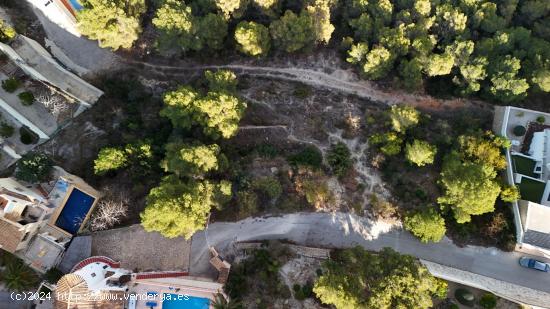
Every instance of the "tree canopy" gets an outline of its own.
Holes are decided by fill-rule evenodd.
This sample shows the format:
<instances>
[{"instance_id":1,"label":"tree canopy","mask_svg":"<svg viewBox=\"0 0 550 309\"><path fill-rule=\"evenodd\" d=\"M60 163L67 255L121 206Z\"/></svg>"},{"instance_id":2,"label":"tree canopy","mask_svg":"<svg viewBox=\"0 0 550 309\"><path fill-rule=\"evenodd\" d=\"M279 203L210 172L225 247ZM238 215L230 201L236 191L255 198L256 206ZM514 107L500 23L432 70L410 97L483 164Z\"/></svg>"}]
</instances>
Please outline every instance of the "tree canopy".
<instances>
[{"instance_id":1,"label":"tree canopy","mask_svg":"<svg viewBox=\"0 0 550 309\"><path fill-rule=\"evenodd\" d=\"M441 240L445 234L446 230L444 218L432 207L429 207L423 210L406 216L404 222L404 227L423 242L437 242Z\"/></svg>"},{"instance_id":2,"label":"tree canopy","mask_svg":"<svg viewBox=\"0 0 550 309\"><path fill-rule=\"evenodd\" d=\"M391 123L393 130L400 133L404 132L409 128L414 126L419 123L420 118L420 114L415 108L411 106L407 106L393 105L390 111L390 117Z\"/></svg>"},{"instance_id":3,"label":"tree canopy","mask_svg":"<svg viewBox=\"0 0 550 309\"><path fill-rule=\"evenodd\" d=\"M462 161L458 153L454 152L444 159L443 168L441 174L440 183L445 193L437 199L439 204L446 206L450 206L457 222L462 223L469 222L472 215L479 215L494 211L494 204L500 192L500 187L495 179L496 175L495 169L491 166L470 161Z\"/></svg>"},{"instance_id":4,"label":"tree canopy","mask_svg":"<svg viewBox=\"0 0 550 309\"><path fill-rule=\"evenodd\" d=\"M162 168L167 172L173 173L177 175L199 175L217 170L219 166L218 159L220 155L220 148L217 144L207 145L192 145L181 143L168 143L166 146L166 154L165 158L161 163Z\"/></svg>"},{"instance_id":5,"label":"tree canopy","mask_svg":"<svg viewBox=\"0 0 550 309\"><path fill-rule=\"evenodd\" d=\"M251 56L257 56L259 57L267 55L271 46L271 41L268 28L263 25L254 22L250 22L242 21L237 26L235 33L235 39L238 45L238 49L243 53L247 54Z\"/></svg>"},{"instance_id":6,"label":"tree canopy","mask_svg":"<svg viewBox=\"0 0 550 309\"><path fill-rule=\"evenodd\" d=\"M201 126L205 134L215 139L222 137L227 138L234 136L237 132L239 123L246 107L246 103L235 95L237 81L235 76L231 71L221 70L214 73L207 71L205 76L209 82L210 90L206 95L202 96L190 86L182 86L175 90L165 93L164 98L165 107L160 111L160 115L169 118L174 126L188 129L195 125Z\"/></svg>"},{"instance_id":7,"label":"tree canopy","mask_svg":"<svg viewBox=\"0 0 550 309\"><path fill-rule=\"evenodd\" d=\"M173 238L182 236L189 240L195 232L203 229L206 223L208 215L213 207L220 207L220 201L224 196L231 196L231 183L224 181L218 183L214 183L210 181L197 181L191 180L187 182L182 181L173 174L164 178L161 182L159 186L152 189L146 199L146 208L141 214L141 224L147 232L156 231L168 238Z\"/></svg>"},{"instance_id":8,"label":"tree canopy","mask_svg":"<svg viewBox=\"0 0 550 309\"><path fill-rule=\"evenodd\" d=\"M29 152L22 157L17 163L15 173L15 178L31 183L36 183L41 182L47 180L53 167L53 162L47 155L43 153L33 152Z\"/></svg>"},{"instance_id":9,"label":"tree canopy","mask_svg":"<svg viewBox=\"0 0 550 309\"><path fill-rule=\"evenodd\" d=\"M140 24L141 15L146 11L145 0L129 0L125 1L119 0L87 0L82 11L77 12L77 25L80 32L86 36L93 40L98 40L100 46L111 48L114 50L121 48L130 48L137 39L142 30Z\"/></svg>"},{"instance_id":10,"label":"tree canopy","mask_svg":"<svg viewBox=\"0 0 550 309\"><path fill-rule=\"evenodd\" d=\"M427 164L432 164L434 160L435 156L437 152L437 147L434 146L425 141L415 139L412 143L406 145L405 150L405 155L407 160L412 163L418 166L423 166Z\"/></svg>"},{"instance_id":11,"label":"tree canopy","mask_svg":"<svg viewBox=\"0 0 550 309\"><path fill-rule=\"evenodd\" d=\"M315 282L313 290L316 295L323 303L333 305L339 309L351 309L364 308L368 309L413 308L432 308L432 297L438 297L443 298L446 293L446 283L432 276L424 266L411 256L399 254L389 248L384 248L380 253L370 253L359 247L338 251L332 259L323 263L323 273Z\"/></svg>"}]
</instances>

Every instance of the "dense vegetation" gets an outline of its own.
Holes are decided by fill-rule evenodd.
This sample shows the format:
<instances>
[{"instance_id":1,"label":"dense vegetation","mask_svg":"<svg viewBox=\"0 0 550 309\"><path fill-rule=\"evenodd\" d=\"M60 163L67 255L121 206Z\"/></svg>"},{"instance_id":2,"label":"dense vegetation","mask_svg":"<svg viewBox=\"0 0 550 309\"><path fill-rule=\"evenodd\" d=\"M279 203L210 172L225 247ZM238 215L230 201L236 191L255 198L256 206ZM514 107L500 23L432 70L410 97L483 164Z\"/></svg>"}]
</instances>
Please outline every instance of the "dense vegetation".
<instances>
[{"instance_id":1,"label":"dense vegetation","mask_svg":"<svg viewBox=\"0 0 550 309\"><path fill-rule=\"evenodd\" d=\"M159 115L169 118L175 130L165 146L165 157L160 165L168 175L164 177L158 187L152 189L147 198L147 205L141 216L142 224L147 231L158 231L166 237L174 237L183 236L188 239L197 231L203 229L212 208L219 208L230 200L232 195L231 182L224 180L222 173L228 166L227 160L221 152L220 147L213 142L222 138L230 138L237 133L239 122L247 104L236 95L237 78L233 72L224 70L214 72L206 71L205 75L208 85L205 89L195 89L190 86L180 86L176 90L165 93L163 98L164 106ZM197 134L190 138L181 132ZM114 153L117 157L121 155Z\"/></svg>"},{"instance_id":2,"label":"dense vegetation","mask_svg":"<svg viewBox=\"0 0 550 309\"><path fill-rule=\"evenodd\" d=\"M313 291L322 303L334 305L337 309L376 308L429 308L433 306L432 297L444 298L447 291L446 283L432 276L427 269L411 256L399 254L389 248L385 248L378 253L369 253L359 246L351 249L337 251L332 258L324 263L323 272L314 285Z\"/></svg>"},{"instance_id":3,"label":"dense vegetation","mask_svg":"<svg viewBox=\"0 0 550 309\"><path fill-rule=\"evenodd\" d=\"M291 53L311 51L317 45L340 45L348 62L357 66L365 78L377 80L396 75L403 87L412 90L420 89L427 82L430 89L460 95L479 94L487 98L507 102L523 99L529 92L550 91L550 37L548 17L550 12L550 3L539 0L379 0L372 1L350 0L307 0L291 2L279 0L256 0L230 1L224 0L159 0L154 2L152 24L157 34L156 45L159 51L173 53L204 52L211 53L234 48L246 55L257 57L266 56L272 50ZM100 41L100 45L114 49L131 47L142 31L140 23L146 8L144 0L87 0L86 9L78 14L79 28L83 34Z\"/></svg>"}]
</instances>

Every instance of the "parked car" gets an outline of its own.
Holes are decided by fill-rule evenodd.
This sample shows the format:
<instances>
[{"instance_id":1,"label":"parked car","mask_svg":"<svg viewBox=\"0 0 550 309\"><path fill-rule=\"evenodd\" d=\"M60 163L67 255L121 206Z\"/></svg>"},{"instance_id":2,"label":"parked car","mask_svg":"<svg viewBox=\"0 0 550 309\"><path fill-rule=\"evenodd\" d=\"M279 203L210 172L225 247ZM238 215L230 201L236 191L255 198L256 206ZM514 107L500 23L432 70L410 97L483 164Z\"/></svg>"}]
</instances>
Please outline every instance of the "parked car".
<instances>
[{"instance_id":1,"label":"parked car","mask_svg":"<svg viewBox=\"0 0 550 309\"><path fill-rule=\"evenodd\" d=\"M534 269L539 271L548 272L550 271L550 265L544 262L536 260L531 258L525 257L521 257L519 260L519 264L524 267Z\"/></svg>"}]
</instances>

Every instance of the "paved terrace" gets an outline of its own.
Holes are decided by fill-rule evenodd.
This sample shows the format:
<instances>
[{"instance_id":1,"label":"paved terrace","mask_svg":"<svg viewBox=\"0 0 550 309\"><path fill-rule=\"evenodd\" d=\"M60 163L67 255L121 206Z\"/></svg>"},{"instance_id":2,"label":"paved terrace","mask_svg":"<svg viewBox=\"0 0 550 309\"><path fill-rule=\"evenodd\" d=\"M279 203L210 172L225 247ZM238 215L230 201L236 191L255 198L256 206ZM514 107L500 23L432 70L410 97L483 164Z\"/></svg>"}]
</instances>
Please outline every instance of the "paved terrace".
<instances>
[{"instance_id":1,"label":"paved terrace","mask_svg":"<svg viewBox=\"0 0 550 309\"><path fill-rule=\"evenodd\" d=\"M519 266L518 260L523 254L515 252L503 252L495 248L487 248L475 246L459 247L446 238L438 243L422 243L412 235L400 229L394 229L351 214L337 213L299 213L279 217L261 218L250 218L234 223L219 222L210 225L208 231L195 234L192 241L191 275L199 275L210 272L208 245L215 246L222 257L235 253L234 244L238 242L277 239L287 240L296 244L315 247L338 248L351 247L359 245L369 250L377 251L385 247L390 247L401 253L413 255L419 258L443 266L435 274L439 276L456 276L455 272L460 271L473 275L464 277L464 284L482 288L512 300L541 307L550 307L550 274L529 270Z\"/></svg>"},{"instance_id":2,"label":"paved terrace","mask_svg":"<svg viewBox=\"0 0 550 309\"><path fill-rule=\"evenodd\" d=\"M140 272L149 271L158 271L162 270L167 271L187 271L189 268L189 257L191 244L182 237L171 239L166 238L155 232L149 233L143 230L142 226L138 224L128 227L103 231L95 233L91 236L91 256L106 256L120 262L122 268L135 270L137 268Z\"/></svg>"}]
</instances>

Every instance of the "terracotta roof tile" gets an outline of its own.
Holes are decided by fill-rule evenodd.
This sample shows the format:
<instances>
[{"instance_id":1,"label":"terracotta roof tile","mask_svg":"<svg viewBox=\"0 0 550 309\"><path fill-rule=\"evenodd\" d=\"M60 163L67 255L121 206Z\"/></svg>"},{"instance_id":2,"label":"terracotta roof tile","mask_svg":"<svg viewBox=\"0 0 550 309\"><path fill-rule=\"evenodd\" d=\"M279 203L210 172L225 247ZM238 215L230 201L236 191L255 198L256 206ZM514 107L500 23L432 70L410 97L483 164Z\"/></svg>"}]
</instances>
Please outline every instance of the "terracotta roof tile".
<instances>
[{"instance_id":1,"label":"terracotta roof tile","mask_svg":"<svg viewBox=\"0 0 550 309\"><path fill-rule=\"evenodd\" d=\"M0 238L0 246L5 250L12 253L16 251L17 247L23 238L25 233L24 231L20 231L16 225L12 224L5 220L0 218L0 235L2 235Z\"/></svg>"}]
</instances>

